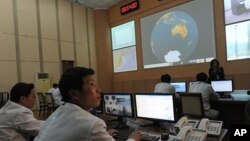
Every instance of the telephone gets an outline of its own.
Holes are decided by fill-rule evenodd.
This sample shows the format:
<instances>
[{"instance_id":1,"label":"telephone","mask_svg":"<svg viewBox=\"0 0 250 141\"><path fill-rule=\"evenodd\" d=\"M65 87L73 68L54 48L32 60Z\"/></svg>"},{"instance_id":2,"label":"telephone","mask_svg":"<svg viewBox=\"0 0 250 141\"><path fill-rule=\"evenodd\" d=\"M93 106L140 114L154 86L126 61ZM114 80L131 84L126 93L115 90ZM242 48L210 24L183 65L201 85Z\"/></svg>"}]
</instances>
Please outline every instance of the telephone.
<instances>
[{"instance_id":1,"label":"telephone","mask_svg":"<svg viewBox=\"0 0 250 141\"><path fill-rule=\"evenodd\" d=\"M180 128L184 126L188 123L188 118L184 116L185 117L183 117L180 119L178 121L175 125L175 126Z\"/></svg>"},{"instance_id":2,"label":"telephone","mask_svg":"<svg viewBox=\"0 0 250 141\"><path fill-rule=\"evenodd\" d=\"M183 126L178 134L177 133L176 140L184 141L185 139L192 130L192 127L190 126L184 126L184 128Z\"/></svg>"},{"instance_id":3,"label":"telephone","mask_svg":"<svg viewBox=\"0 0 250 141\"><path fill-rule=\"evenodd\" d=\"M175 125L175 127L179 127L180 128L186 126L193 126L191 127L196 128L198 126L199 122L199 120L195 119L188 119L188 118L184 116L185 117L183 117L180 119L179 120Z\"/></svg>"},{"instance_id":4,"label":"telephone","mask_svg":"<svg viewBox=\"0 0 250 141\"><path fill-rule=\"evenodd\" d=\"M180 141L205 141L207 136L207 131L194 128L193 128L190 126L185 126L183 127L182 127L180 131L177 135L175 139L175 140Z\"/></svg>"},{"instance_id":5,"label":"telephone","mask_svg":"<svg viewBox=\"0 0 250 141\"><path fill-rule=\"evenodd\" d=\"M198 129L205 130L208 132L208 135L212 135L219 136L220 134L223 122L221 121L210 120L206 118L203 118L200 122L199 127L198 125Z\"/></svg>"},{"instance_id":6,"label":"telephone","mask_svg":"<svg viewBox=\"0 0 250 141\"><path fill-rule=\"evenodd\" d=\"M207 130L208 127L210 122L209 119L205 118L203 118L200 122L199 127L198 125L198 129L205 130Z\"/></svg>"}]
</instances>

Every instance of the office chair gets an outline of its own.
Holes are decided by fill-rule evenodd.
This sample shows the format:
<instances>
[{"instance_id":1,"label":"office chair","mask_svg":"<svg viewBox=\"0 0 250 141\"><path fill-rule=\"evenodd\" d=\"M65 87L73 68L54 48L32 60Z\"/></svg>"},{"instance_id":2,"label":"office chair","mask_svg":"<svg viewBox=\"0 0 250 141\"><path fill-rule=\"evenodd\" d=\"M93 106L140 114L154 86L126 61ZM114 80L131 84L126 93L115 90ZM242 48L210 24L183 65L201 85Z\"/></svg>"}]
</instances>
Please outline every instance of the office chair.
<instances>
[{"instance_id":1,"label":"office chair","mask_svg":"<svg viewBox=\"0 0 250 141\"><path fill-rule=\"evenodd\" d=\"M43 93L38 92L37 95L38 95L39 103L40 107L39 105L39 118L42 111L43 113L43 117L44 117L47 107L46 101Z\"/></svg>"},{"instance_id":2,"label":"office chair","mask_svg":"<svg viewBox=\"0 0 250 141\"><path fill-rule=\"evenodd\" d=\"M56 108L52 95L52 93L45 93L46 102L47 106L47 116L49 116Z\"/></svg>"},{"instance_id":3,"label":"office chair","mask_svg":"<svg viewBox=\"0 0 250 141\"><path fill-rule=\"evenodd\" d=\"M182 113L182 116L187 116L193 118L203 118L204 116L204 111L202 98L201 93L184 93L186 94L181 94L180 97Z\"/></svg>"}]
</instances>

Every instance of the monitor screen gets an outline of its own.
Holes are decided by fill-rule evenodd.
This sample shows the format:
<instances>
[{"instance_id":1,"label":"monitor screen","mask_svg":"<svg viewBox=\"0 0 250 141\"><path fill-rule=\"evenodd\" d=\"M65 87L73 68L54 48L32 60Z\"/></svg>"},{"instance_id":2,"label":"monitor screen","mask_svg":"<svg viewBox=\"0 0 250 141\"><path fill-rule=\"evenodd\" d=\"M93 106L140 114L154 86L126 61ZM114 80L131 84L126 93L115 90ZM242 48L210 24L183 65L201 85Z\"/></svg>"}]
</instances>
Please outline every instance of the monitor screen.
<instances>
[{"instance_id":1,"label":"monitor screen","mask_svg":"<svg viewBox=\"0 0 250 141\"><path fill-rule=\"evenodd\" d=\"M104 112L105 114L120 117L133 117L134 115L133 109L132 94L130 93L102 93L104 98Z\"/></svg>"},{"instance_id":2,"label":"monitor screen","mask_svg":"<svg viewBox=\"0 0 250 141\"><path fill-rule=\"evenodd\" d=\"M192 1L166 9L166 10L149 15L140 19L141 34L142 48L143 66L145 69L170 66L185 65L194 64L205 63L209 62L216 57L215 36L214 30L213 5L213 0L192 0Z\"/></svg>"},{"instance_id":3,"label":"monitor screen","mask_svg":"<svg viewBox=\"0 0 250 141\"><path fill-rule=\"evenodd\" d=\"M171 85L173 85L175 89L175 92L178 92L176 93L181 92L186 92L187 88L186 87L186 82L171 82Z\"/></svg>"},{"instance_id":4,"label":"monitor screen","mask_svg":"<svg viewBox=\"0 0 250 141\"><path fill-rule=\"evenodd\" d=\"M215 92L232 92L233 90L233 84L232 80L220 80L216 81L211 81L211 84Z\"/></svg>"},{"instance_id":5,"label":"monitor screen","mask_svg":"<svg viewBox=\"0 0 250 141\"><path fill-rule=\"evenodd\" d=\"M181 107L183 116L187 116L193 118L203 118L204 113L203 104L201 93L187 93L184 95L180 95Z\"/></svg>"},{"instance_id":6,"label":"monitor screen","mask_svg":"<svg viewBox=\"0 0 250 141\"><path fill-rule=\"evenodd\" d=\"M175 111L174 98L174 94L156 93L135 93L135 100L136 116L138 118L143 118L157 120L162 120L174 122L175 120Z\"/></svg>"}]
</instances>

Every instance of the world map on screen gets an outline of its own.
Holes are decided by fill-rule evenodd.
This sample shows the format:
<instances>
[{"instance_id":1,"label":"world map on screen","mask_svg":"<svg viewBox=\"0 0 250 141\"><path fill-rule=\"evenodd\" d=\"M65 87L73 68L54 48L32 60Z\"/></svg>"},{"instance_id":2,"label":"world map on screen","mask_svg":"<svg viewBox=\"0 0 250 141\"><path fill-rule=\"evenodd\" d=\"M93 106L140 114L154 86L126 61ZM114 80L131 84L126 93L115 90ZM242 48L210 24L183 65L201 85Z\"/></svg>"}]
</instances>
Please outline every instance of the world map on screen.
<instances>
[{"instance_id":1,"label":"world map on screen","mask_svg":"<svg viewBox=\"0 0 250 141\"><path fill-rule=\"evenodd\" d=\"M188 14L181 11L173 11L167 13L160 18L159 19L156 23L153 29L151 36L151 45L152 51L156 57L161 62L173 63L178 62L180 63L189 57L195 49L197 45L198 37L198 30L197 25L193 18L189 15Z\"/></svg>"},{"instance_id":2,"label":"world map on screen","mask_svg":"<svg viewBox=\"0 0 250 141\"><path fill-rule=\"evenodd\" d=\"M117 50L113 51L113 60L114 72L121 72L126 71L137 70L137 66L136 51L135 46L131 47L130 47Z\"/></svg>"}]
</instances>

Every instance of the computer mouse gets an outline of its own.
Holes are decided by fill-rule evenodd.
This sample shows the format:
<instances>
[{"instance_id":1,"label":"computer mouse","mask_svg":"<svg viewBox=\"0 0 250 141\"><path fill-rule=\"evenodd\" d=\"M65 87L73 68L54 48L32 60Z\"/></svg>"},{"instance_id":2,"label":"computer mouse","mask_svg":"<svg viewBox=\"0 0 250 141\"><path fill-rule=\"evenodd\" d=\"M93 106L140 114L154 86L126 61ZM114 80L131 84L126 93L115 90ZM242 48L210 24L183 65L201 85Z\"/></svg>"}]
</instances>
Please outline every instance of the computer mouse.
<instances>
[{"instance_id":1,"label":"computer mouse","mask_svg":"<svg viewBox=\"0 0 250 141\"><path fill-rule=\"evenodd\" d=\"M163 133L161 133L161 140L163 141L167 141L169 137L169 134L165 132Z\"/></svg>"}]
</instances>

